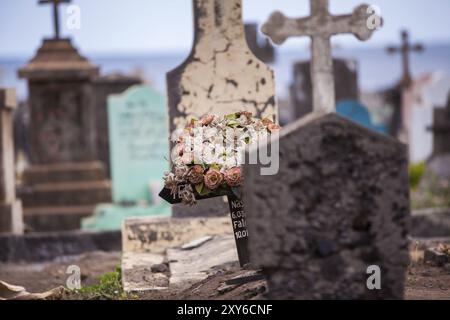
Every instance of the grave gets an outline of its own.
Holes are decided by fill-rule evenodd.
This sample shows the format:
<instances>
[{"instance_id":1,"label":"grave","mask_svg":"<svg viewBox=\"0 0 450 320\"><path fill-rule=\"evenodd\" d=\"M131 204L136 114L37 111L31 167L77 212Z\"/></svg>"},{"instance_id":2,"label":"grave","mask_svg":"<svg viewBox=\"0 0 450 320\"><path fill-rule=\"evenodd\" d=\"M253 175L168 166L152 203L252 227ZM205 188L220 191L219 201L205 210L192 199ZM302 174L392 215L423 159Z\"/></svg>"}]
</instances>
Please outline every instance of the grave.
<instances>
[{"instance_id":1,"label":"grave","mask_svg":"<svg viewBox=\"0 0 450 320\"><path fill-rule=\"evenodd\" d=\"M23 223L22 206L21 201L16 198L15 168L14 155L13 132L13 123L12 114L17 105L15 90L11 89L6 89L0 88L0 233L23 234Z\"/></svg>"},{"instance_id":2,"label":"grave","mask_svg":"<svg viewBox=\"0 0 450 320\"><path fill-rule=\"evenodd\" d=\"M380 133L386 133L385 125L375 123L372 118L371 115L366 107L358 101L352 100L344 100L337 103L336 108L336 112L342 116L353 121L362 125L372 130L376 131Z\"/></svg>"},{"instance_id":3,"label":"grave","mask_svg":"<svg viewBox=\"0 0 450 320\"><path fill-rule=\"evenodd\" d=\"M109 95L122 93L128 88L134 85L137 85L143 83L141 79L137 77L129 76L118 74L111 74L100 76L94 80L94 102L96 114L97 148L98 159L104 163L108 178L110 178L110 161L108 129L108 123L107 100Z\"/></svg>"},{"instance_id":4,"label":"grave","mask_svg":"<svg viewBox=\"0 0 450 320\"><path fill-rule=\"evenodd\" d=\"M433 150L431 155L426 164L426 170L421 182L421 188L423 188L438 192L441 192L449 189L450 177L450 92L448 95L447 102L445 107L436 107L433 111L433 124L429 129L433 134Z\"/></svg>"},{"instance_id":5,"label":"grave","mask_svg":"<svg viewBox=\"0 0 450 320\"><path fill-rule=\"evenodd\" d=\"M92 80L98 75L98 68L81 55L68 39L61 38L59 34L58 4L68 1L43 1L40 3L54 3L54 12L55 36L50 39L45 39L33 58L19 70L19 76L28 80L29 93L28 102L30 110L29 142L31 151L31 166L24 171L24 191L20 196L24 206L24 219L31 230L42 231L78 229L82 217L91 215L97 203L109 202L111 198L110 182L106 178L106 174L103 164L97 160L96 145L95 115Z\"/></svg>"},{"instance_id":6,"label":"grave","mask_svg":"<svg viewBox=\"0 0 450 320\"><path fill-rule=\"evenodd\" d=\"M406 147L392 138L365 128L334 113L324 114L312 113L284 128L280 135L280 170L275 176L260 175L260 168L255 165L244 165L244 185L243 190L250 238L249 245L250 261L262 269L268 278L269 298L280 299L402 299L404 292L405 273L409 262L407 231L409 216L409 195ZM369 290L366 284L369 275L367 271L372 264L381 268L381 290Z\"/></svg>"},{"instance_id":7,"label":"grave","mask_svg":"<svg viewBox=\"0 0 450 320\"><path fill-rule=\"evenodd\" d=\"M200 238L221 236L228 235L232 232L231 222L228 217L180 218L154 217L143 217L129 218L124 221L122 228L122 280L125 291L142 291L167 289L170 283L169 277L160 273L152 273L150 267L154 264L160 264L166 261L175 264L176 273L171 283L177 285L182 285L183 280L192 280L187 274L182 280L179 275L183 273L183 269L179 267L178 261L169 261L167 255L168 249L173 248L172 253L184 257L176 248L181 248L183 244ZM227 248L226 257L231 257L236 263L236 252L232 245L233 251ZM233 239L229 236L227 242L228 244L232 243ZM214 260L213 255L209 254L209 261ZM200 274L206 276L205 271Z\"/></svg>"},{"instance_id":8,"label":"grave","mask_svg":"<svg viewBox=\"0 0 450 320\"><path fill-rule=\"evenodd\" d=\"M256 57L247 46L243 26L240 0L221 1L207 0L193 0L195 40L191 53L184 63L167 74L169 121L169 132L184 127L190 118L199 118L209 113L221 116L240 111L248 111L261 118L268 117L278 122L273 71ZM226 229L228 233L234 232L235 242L238 247L238 256L241 267L249 263L246 248L247 236L246 229L241 223L246 221L241 199L231 194L227 195L229 206L219 197L205 199L197 195L198 202L193 208L180 203L180 198L174 199L166 188L159 195L172 204L173 218L165 218L166 223L172 228L171 221L178 221L183 227L183 233L189 233L186 228L193 220L202 219L217 227L216 219L225 219L233 224ZM145 231L145 218L134 220L133 234L145 235L136 238L138 246L145 247L146 238L156 236ZM134 270L128 259L121 273L132 282L137 273L143 276L142 263L136 262ZM137 288L154 288L155 285L143 285L135 284ZM209 227L201 236L211 235L213 229ZM172 239L171 231L164 234L162 238ZM135 255L132 250L124 248L124 254ZM146 261L139 252L137 260ZM123 226L128 225L132 219L126 219ZM124 239L130 238L123 230ZM225 216L229 211L232 218ZM210 217L218 214L224 217ZM205 228L198 226L200 231Z\"/></svg>"},{"instance_id":9,"label":"grave","mask_svg":"<svg viewBox=\"0 0 450 320\"><path fill-rule=\"evenodd\" d=\"M311 73L310 61L299 61L294 64L293 69L293 80L290 86L290 103L291 113L293 116L293 120L300 118L309 113L313 110ZM337 103L346 100L359 100L358 75L357 60L341 59L334 58L332 61L333 65L333 74L336 99Z\"/></svg>"},{"instance_id":10,"label":"grave","mask_svg":"<svg viewBox=\"0 0 450 320\"><path fill-rule=\"evenodd\" d=\"M208 0L193 0L194 24L194 42L190 55L182 64L167 74L168 101L169 115L169 129L171 133L178 128L184 127L191 117L198 118L209 113L221 116L239 111L248 111L261 118L269 117L278 122L278 111L275 96L274 72L253 54L247 45L242 18L242 11L241 0L220 1ZM220 198L203 200L193 207L181 205L172 205L173 215L177 217L223 215L228 211L226 203Z\"/></svg>"},{"instance_id":11,"label":"grave","mask_svg":"<svg viewBox=\"0 0 450 320\"><path fill-rule=\"evenodd\" d=\"M167 137L167 114L165 108L165 100L164 96L151 87L143 85L137 85L131 87L121 94L112 95L108 97L108 124L109 132L113 204L103 204L98 206L95 211L95 215L84 220L83 227L89 229L120 229L123 220L129 216L166 215L170 214L170 206L159 199L158 194L163 185L162 177L169 168L168 157L169 143Z\"/></svg>"},{"instance_id":12,"label":"grave","mask_svg":"<svg viewBox=\"0 0 450 320\"><path fill-rule=\"evenodd\" d=\"M331 36L338 34L347 33L353 34L361 41L369 39L374 30L368 29L367 22L369 17L368 10L368 5L361 5L354 9L352 14L346 15L334 16L328 11L329 0L310 0L311 15L308 17L293 19L287 17L279 11L272 13L268 20L262 27L262 32L268 36L275 44L281 44L288 38L294 36L309 36L311 39L311 61L310 76L312 85L313 99L313 111L332 112L335 110L335 87L333 79L333 65L330 40Z\"/></svg>"},{"instance_id":13,"label":"grave","mask_svg":"<svg viewBox=\"0 0 450 320\"><path fill-rule=\"evenodd\" d=\"M392 117L390 125L390 133L404 142L408 144L409 128L409 123L410 119L404 117L410 110L405 110L406 106L404 101L406 97L404 93L411 85L413 83L410 70L409 54L414 52L418 53L423 52L424 48L421 43L411 44L409 38L409 34L407 30L401 30L401 45L397 46L389 46L385 49L389 54L400 53L402 66L402 74L401 78L395 86L396 89L400 91L401 97L400 103L394 104Z\"/></svg>"},{"instance_id":14,"label":"grave","mask_svg":"<svg viewBox=\"0 0 450 320\"><path fill-rule=\"evenodd\" d=\"M398 46L389 46L385 49L389 54L400 53L402 62L402 74L401 79L399 82L402 87L406 88L411 85L412 79L410 69L409 54L413 52L420 53L424 51L424 47L421 43L411 44L409 38L409 34L407 30L401 30L401 39L402 43Z\"/></svg>"},{"instance_id":15,"label":"grave","mask_svg":"<svg viewBox=\"0 0 450 320\"><path fill-rule=\"evenodd\" d=\"M373 298L398 299L403 297L405 274L409 261L407 230L409 214L409 196L407 148L394 139L375 132L340 116L335 113L335 101L329 37L333 34L348 32L355 33L359 39L367 39L372 32L365 27L367 6L361 6L355 9L352 15L342 16L333 16L328 13L328 0L311 1L311 17L297 19L288 19L278 12L272 14L262 30L278 44L291 36L308 35L312 37L312 54L313 112L283 129L278 140L272 140L270 144L279 143L280 159L278 174L272 175L261 175L261 165L244 165L244 181L243 192L251 241L247 244L252 263L262 268L268 278L269 298L280 299L369 299ZM369 271L373 266L378 267L381 273L381 289L369 290L368 281ZM253 147L250 152L258 152Z\"/></svg>"}]
</instances>

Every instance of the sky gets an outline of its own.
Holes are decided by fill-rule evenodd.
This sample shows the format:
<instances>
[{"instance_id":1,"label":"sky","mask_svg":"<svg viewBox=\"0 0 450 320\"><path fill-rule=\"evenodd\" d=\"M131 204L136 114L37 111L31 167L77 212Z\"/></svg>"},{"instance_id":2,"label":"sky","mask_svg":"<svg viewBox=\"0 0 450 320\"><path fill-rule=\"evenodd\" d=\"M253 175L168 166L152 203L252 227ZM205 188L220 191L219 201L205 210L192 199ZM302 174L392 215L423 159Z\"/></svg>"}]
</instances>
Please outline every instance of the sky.
<instances>
[{"instance_id":1,"label":"sky","mask_svg":"<svg viewBox=\"0 0 450 320\"><path fill-rule=\"evenodd\" d=\"M62 35L71 37L84 53L93 54L136 54L182 52L190 49L193 37L192 18L192 0L72 0L72 4L79 5L81 16L81 28L77 30L66 30L67 15L67 5L62 6L60 13L63 28ZM379 7L384 20L384 26L368 41L363 44L350 35L333 36L333 43L347 47L357 47L377 46L399 43L399 31L404 27L410 31L412 40L420 41L426 44L437 43L450 43L450 0L376 0L365 2ZM50 5L38 5L38 0L0 0L0 57L27 57L34 53L42 38L52 36L52 11ZM309 0L243 0L243 21L263 23L274 10L280 10L291 18L309 15ZM330 11L334 14L343 14L350 13L354 7L364 2L360 0L330 0ZM308 39L288 39L281 49L289 50L308 45Z\"/></svg>"}]
</instances>

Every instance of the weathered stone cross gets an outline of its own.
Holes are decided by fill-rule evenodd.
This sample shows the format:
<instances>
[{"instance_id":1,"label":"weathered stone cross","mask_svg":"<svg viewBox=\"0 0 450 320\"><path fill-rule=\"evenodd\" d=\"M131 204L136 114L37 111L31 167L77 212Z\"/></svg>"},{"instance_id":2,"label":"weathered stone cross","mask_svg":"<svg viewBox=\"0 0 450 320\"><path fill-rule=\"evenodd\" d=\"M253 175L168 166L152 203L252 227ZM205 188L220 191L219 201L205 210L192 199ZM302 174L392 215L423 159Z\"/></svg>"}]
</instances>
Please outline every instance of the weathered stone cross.
<instances>
[{"instance_id":1,"label":"weathered stone cross","mask_svg":"<svg viewBox=\"0 0 450 320\"><path fill-rule=\"evenodd\" d=\"M333 71L330 40L331 35L343 33L352 33L360 40L367 40L371 35L373 31L367 27L367 22L370 15L367 13L369 5L362 5L354 9L353 13L349 15L341 15L337 16L331 15L328 9L329 4L329 0L310 0L311 14L309 17L294 19L285 17L281 12L277 11L272 14L262 28L262 32L271 38L274 43L279 44L283 43L288 38L294 36L309 36L312 40L312 58L311 77L313 89L313 107L314 111L327 112L335 112L335 97L333 77Z\"/></svg>"},{"instance_id":2,"label":"weathered stone cross","mask_svg":"<svg viewBox=\"0 0 450 320\"><path fill-rule=\"evenodd\" d=\"M409 63L409 52L422 52L424 49L423 45L419 43L417 44L411 45L409 41L409 33L404 29L401 33L402 43L399 47L391 46L387 47L388 53L395 53L400 52L402 58L403 72L401 83L404 87L408 87L411 82L411 77Z\"/></svg>"},{"instance_id":3,"label":"weathered stone cross","mask_svg":"<svg viewBox=\"0 0 450 320\"><path fill-rule=\"evenodd\" d=\"M60 34L59 15L59 9L58 5L64 3L69 3L72 1L70 0L40 0L38 4L53 4L53 12L54 32L54 36L55 40L60 38Z\"/></svg>"}]
</instances>

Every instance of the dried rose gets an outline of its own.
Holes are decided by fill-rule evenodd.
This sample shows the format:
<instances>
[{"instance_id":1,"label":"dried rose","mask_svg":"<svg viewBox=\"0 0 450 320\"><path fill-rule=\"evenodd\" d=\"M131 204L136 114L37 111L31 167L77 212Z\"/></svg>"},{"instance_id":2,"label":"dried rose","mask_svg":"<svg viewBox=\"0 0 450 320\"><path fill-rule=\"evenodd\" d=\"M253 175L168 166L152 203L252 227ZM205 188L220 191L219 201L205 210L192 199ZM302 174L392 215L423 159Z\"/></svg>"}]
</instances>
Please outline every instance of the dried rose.
<instances>
[{"instance_id":1,"label":"dried rose","mask_svg":"<svg viewBox=\"0 0 450 320\"><path fill-rule=\"evenodd\" d=\"M229 186L234 187L241 185L242 181L241 167L234 167L225 171L224 176L225 181L226 181Z\"/></svg>"},{"instance_id":2,"label":"dried rose","mask_svg":"<svg viewBox=\"0 0 450 320\"><path fill-rule=\"evenodd\" d=\"M280 129L281 127L278 125L274 123L272 123L268 125L267 128L270 132L272 132Z\"/></svg>"},{"instance_id":3,"label":"dried rose","mask_svg":"<svg viewBox=\"0 0 450 320\"><path fill-rule=\"evenodd\" d=\"M248 117L248 119L252 117L252 112L244 111L238 112L239 115L244 115L247 119Z\"/></svg>"},{"instance_id":4,"label":"dried rose","mask_svg":"<svg viewBox=\"0 0 450 320\"><path fill-rule=\"evenodd\" d=\"M265 118L261 120L262 124L266 126L268 126L268 125L273 123L273 121L268 118Z\"/></svg>"},{"instance_id":5,"label":"dried rose","mask_svg":"<svg viewBox=\"0 0 450 320\"><path fill-rule=\"evenodd\" d=\"M179 156L182 156L184 152L184 145L183 143L179 143L175 146L176 150L176 154Z\"/></svg>"},{"instance_id":6,"label":"dried rose","mask_svg":"<svg viewBox=\"0 0 450 320\"><path fill-rule=\"evenodd\" d=\"M223 181L223 175L218 170L210 168L207 172L204 177L204 181L205 185L208 189L213 190L217 189L221 184Z\"/></svg>"},{"instance_id":7,"label":"dried rose","mask_svg":"<svg viewBox=\"0 0 450 320\"><path fill-rule=\"evenodd\" d=\"M189 182L193 184L198 184L202 182L203 182L204 175L203 172L204 170L202 166L200 165L194 165L190 170L188 176Z\"/></svg>"},{"instance_id":8,"label":"dried rose","mask_svg":"<svg viewBox=\"0 0 450 320\"><path fill-rule=\"evenodd\" d=\"M206 115L202 117L199 122L200 122L201 125L209 125L214 119L214 115Z\"/></svg>"}]
</instances>

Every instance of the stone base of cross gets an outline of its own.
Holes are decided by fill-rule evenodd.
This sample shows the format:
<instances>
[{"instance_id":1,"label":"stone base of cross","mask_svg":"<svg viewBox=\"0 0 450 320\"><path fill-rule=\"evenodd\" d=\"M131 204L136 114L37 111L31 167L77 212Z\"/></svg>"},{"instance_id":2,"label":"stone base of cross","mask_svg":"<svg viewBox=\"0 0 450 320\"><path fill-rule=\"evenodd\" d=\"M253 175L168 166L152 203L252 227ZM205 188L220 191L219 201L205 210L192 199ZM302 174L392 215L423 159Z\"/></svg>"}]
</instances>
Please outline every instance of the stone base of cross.
<instances>
[{"instance_id":1,"label":"stone base of cross","mask_svg":"<svg viewBox=\"0 0 450 320\"><path fill-rule=\"evenodd\" d=\"M250 266L250 261L247 247L248 241L248 232L243 201L241 197L232 192L225 194L221 194L202 196L198 194L194 191L196 199L200 201L206 199L222 196L227 196L228 202L229 204L231 221L233 229L237 252L240 265L243 268ZM170 189L164 188L162 190L159 194L159 196L171 204L181 203L181 199L180 195L186 185L179 185L178 192L175 196L172 195Z\"/></svg>"}]
</instances>

